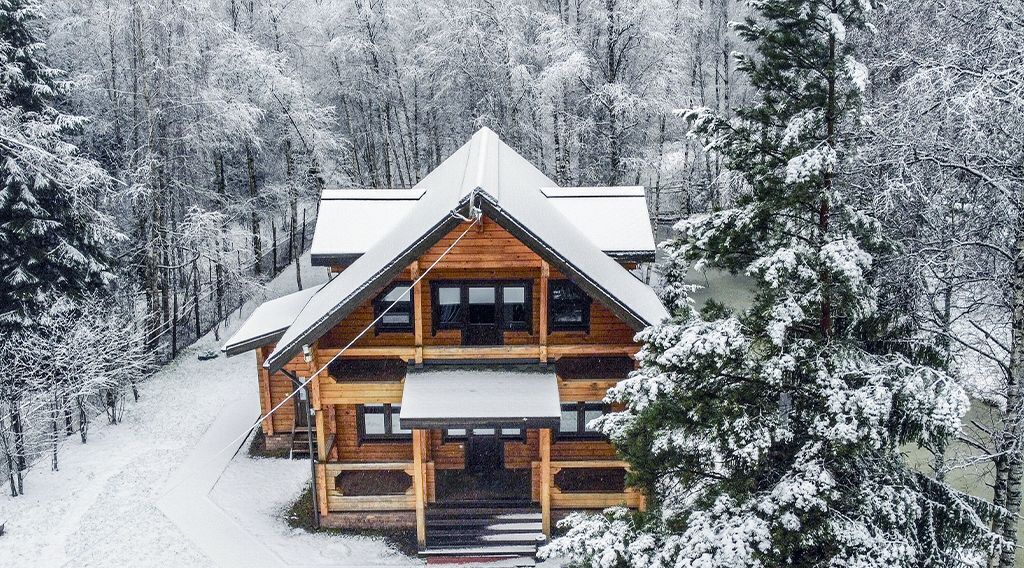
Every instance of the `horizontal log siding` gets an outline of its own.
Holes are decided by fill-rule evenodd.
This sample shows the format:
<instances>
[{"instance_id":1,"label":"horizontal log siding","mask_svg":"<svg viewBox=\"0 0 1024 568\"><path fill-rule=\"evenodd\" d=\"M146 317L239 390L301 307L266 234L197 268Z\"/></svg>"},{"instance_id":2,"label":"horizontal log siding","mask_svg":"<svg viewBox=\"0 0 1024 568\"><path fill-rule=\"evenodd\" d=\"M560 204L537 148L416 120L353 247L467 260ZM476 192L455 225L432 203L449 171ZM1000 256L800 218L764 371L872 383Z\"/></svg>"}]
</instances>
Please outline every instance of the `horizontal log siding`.
<instances>
[{"instance_id":1,"label":"horizontal log siding","mask_svg":"<svg viewBox=\"0 0 1024 568\"><path fill-rule=\"evenodd\" d=\"M259 371L261 379L267 381L269 388L269 400L261 391L261 414L265 414L287 397L295 388L290 378L282 372L277 372L264 379L267 375L267 371L260 364ZM289 401L276 410L269 420L273 426L274 433L278 435L291 433L294 417L294 403ZM305 377L311 374L309 365L305 361L303 355L298 354L283 367L301 377ZM274 345L261 347L263 355L260 359L264 359L273 351Z\"/></svg>"},{"instance_id":2,"label":"horizontal log siding","mask_svg":"<svg viewBox=\"0 0 1024 568\"><path fill-rule=\"evenodd\" d=\"M339 461L358 463L412 461L412 442L384 442L376 441L359 444L356 417L356 405L352 404L336 405L335 431L337 436L336 447Z\"/></svg>"},{"instance_id":3,"label":"horizontal log siding","mask_svg":"<svg viewBox=\"0 0 1024 568\"><path fill-rule=\"evenodd\" d=\"M324 335L318 342L320 347L326 349L342 349L360 332L372 323L375 319L373 305L373 300L378 295L375 294ZM414 332L386 332L378 334L374 329L369 329L353 346L360 347L415 346ZM407 268L396 278L392 282L406 282L411 281L410 269Z\"/></svg>"}]
</instances>

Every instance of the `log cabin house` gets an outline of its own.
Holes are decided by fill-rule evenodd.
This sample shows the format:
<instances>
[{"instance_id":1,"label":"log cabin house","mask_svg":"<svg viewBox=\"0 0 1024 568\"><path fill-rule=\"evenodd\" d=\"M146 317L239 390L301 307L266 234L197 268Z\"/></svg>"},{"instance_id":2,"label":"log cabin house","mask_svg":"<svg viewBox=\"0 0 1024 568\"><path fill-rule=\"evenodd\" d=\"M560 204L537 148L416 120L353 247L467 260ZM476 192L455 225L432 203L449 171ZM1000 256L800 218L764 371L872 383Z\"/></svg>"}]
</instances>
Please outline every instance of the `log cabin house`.
<instances>
[{"instance_id":1,"label":"log cabin house","mask_svg":"<svg viewBox=\"0 0 1024 568\"><path fill-rule=\"evenodd\" d=\"M620 505L643 507L643 496L624 485L625 468L610 443L586 424L608 410L602 401L607 390L634 368L635 332L668 315L655 294L636 274L639 265L653 261L655 249L643 187L559 187L485 127L412 189L324 190L311 252L314 264L329 267L333 275L327 284L263 303L223 347L230 356L255 349L261 406L265 414L315 373L307 387L262 423L267 443L312 457L319 519L323 526L342 528L409 527L424 554L532 554L550 533L552 521L572 511Z\"/></svg>"}]
</instances>

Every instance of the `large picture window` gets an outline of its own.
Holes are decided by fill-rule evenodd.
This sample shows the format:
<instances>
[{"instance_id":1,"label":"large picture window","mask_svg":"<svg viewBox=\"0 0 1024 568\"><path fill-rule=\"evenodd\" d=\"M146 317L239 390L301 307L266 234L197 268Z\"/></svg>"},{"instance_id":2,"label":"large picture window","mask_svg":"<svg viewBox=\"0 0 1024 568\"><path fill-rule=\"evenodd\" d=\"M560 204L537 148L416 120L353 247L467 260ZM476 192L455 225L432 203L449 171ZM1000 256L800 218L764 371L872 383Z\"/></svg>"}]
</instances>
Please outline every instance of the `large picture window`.
<instances>
[{"instance_id":1,"label":"large picture window","mask_svg":"<svg viewBox=\"0 0 1024 568\"><path fill-rule=\"evenodd\" d=\"M588 427L589 423L605 414L606 405L599 401L583 401L574 403L562 403L561 408L561 418L558 435L559 439L603 439L604 437L601 433Z\"/></svg>"},{"instance_id":2,"label":"large picture window","mask_svg":"<svg viewBox=\"0 0 1024 568\"><path fill-rule=\"evenodd\" d=\"M400 426L400 406L387 403L381 404L366 404L357 406L357 428L360 443L376 441L402 441L411 440L412 436L411 430L403 430Z\"/></svg>"},{"instance_id":3,"label":"large picture window","mask_svg":"<svg viewBox=\"0 0 1024 568\"><path fill-rule=\"evenodd\" d=\"M581 289L569 280L551 280L549 284L549 326L551 331L589 331L591 298Z\"/></svg>"},{"instance_id":4,"label":"large picture window","mask_svg":"<svg viewBox=\"0 0 1024 568\"><path fill-rule=\"evenodd\" d=\"M433 331L448 329L465 329L467 323L498 325L501 330L532 332L531 319L531 283L527 281L499 282L489 281L442 281L431 283L432 299L432 322Z\"/></svg>"},{"instance_id":5,"label":"large picture window","mask_svg":"<svg viewBox=\"0 0 1024 568\"><path fill-rule=\"evenodd\" d=\"M392 284L374 300L374 319L381 318L376 322L375 333L388 332L412 332L414 327L412 303L412 292L409 288L410 282L398 282ZM394 307L386 309L394 302Z\"/></svg>"}]
</instances>

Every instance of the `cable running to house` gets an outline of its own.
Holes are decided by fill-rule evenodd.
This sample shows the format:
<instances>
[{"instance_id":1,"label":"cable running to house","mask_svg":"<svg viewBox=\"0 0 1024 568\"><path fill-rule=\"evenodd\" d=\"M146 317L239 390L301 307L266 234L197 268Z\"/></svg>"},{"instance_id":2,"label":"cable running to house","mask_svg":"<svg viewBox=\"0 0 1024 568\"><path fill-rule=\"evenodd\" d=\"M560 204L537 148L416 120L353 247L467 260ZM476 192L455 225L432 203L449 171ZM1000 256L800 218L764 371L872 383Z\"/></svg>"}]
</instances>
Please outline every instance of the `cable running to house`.
<instances>
[{"instance_id":1,"label":"cable running to house","mask_svg":"<svg viewBox=\"0 0 1024 568\"><path fill-rule=\"evenodd\" d=\"M418 282L423 280L440 261L445 258L481 219L481 211L473 207L471 218L467 218L452 210L452 216L470 221L470 225L431 264L406 288L405 292L392 302L371 322L340 350L326 363L308 377L274 407L265 414L260 416L257 420L242 433L234 438L227 444L209 457L208 462L230 448L239 444L267 419L301 391L331 364L360 339L404 297L412 291ZM190 476L187 476L163 493L165 495L174 489Z\"/></svg>"}]
</instances>

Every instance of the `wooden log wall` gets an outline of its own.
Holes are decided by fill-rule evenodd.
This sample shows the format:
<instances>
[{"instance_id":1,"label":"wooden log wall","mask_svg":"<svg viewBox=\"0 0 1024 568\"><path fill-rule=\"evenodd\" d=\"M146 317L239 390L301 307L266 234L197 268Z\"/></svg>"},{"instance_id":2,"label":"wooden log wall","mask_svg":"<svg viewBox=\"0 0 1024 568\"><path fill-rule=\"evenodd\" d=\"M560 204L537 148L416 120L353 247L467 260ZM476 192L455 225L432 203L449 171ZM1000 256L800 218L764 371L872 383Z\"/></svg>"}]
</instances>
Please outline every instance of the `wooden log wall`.
<instances>
[{"instance_id":1,"label":"wooden log wall","mask_svg":"<svg viewBox=\"0 0 1024 568\"><path fill-rule=\"evenodd\" d=\"M481 226L472 230L436 265L422 282L421 299L418 306L422 313L420 324L423 346L461 346L461 332L457 330L440 330L433 332L431 290L430 282L441 280L527 280L532 282L531 307L531 332L507 331L503 335L505 345L538 345L541 341L542 307L547 305L542 299L545 288L541 281L543 261L539 255L491 220L485 218ZM591 308L590 333L553 331L546 338L549 344L562 346L609 344L631 345L635 332L598 301L593 301ZM374 319L372 298L359 307L342 322L320 339L320 346L326 349L341 349ZM393 282L408 282L413 280L413 274L426 270L469 226L464 222L433 246L418 259L417 268L404 270ZM415 347L416 333L385 332L378 334L371 330L355 343L354 347ZM550 280L565 279L564 275L550 268Z\"/></svg>"}]
</instances>

